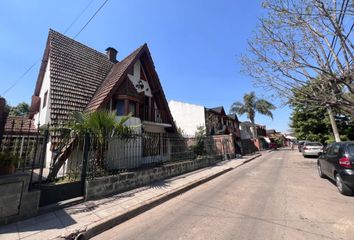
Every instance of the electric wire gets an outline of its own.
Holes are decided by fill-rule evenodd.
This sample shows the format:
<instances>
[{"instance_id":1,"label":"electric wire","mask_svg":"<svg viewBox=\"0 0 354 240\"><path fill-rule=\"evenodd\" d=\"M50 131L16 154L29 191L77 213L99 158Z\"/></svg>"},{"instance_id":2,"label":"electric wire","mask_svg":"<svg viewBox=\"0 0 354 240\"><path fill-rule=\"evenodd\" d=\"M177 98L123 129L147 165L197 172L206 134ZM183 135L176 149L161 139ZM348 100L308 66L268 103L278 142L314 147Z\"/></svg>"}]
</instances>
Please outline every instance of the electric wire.
<instances>
[{"instance_id":1,"label":"electric wire","mask_svg":"<svg viewBox=\"0 0 354 240\"><path fill-rule=\"evenodd\" d=\"M40 58L34 62L15 82L9 87L4 91L0 94L3 96L14 88L28 73L29 72L39 63L41 58ZM98 13L108 1L109 0L105 0L101 5L91 17L80 30L73 38L74 39L83 31ZM80 13L73 21L64 32L64 34L70 30L71 28L83 14L88 8L92 3L95 0L91 0L89 3Z\"/></svg>"}]
</instances>

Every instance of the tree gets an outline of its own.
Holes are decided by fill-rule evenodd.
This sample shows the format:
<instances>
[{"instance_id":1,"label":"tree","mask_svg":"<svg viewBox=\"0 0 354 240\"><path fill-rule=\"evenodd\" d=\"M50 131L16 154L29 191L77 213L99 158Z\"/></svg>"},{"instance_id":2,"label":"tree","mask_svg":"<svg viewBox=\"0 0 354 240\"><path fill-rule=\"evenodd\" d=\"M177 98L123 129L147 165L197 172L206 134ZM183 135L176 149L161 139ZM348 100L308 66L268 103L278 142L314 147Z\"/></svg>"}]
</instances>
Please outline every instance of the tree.
<instances>
[{"instance_id":1,"label":"tree","mask_svg":"<svg viewBox=\"0 0 354 240\"><path fill-rule=\"evenodd\" d=\"M9 107L10 110L9 115L14 116L24 116L28 115L29 111L29 105L27 103L23 102L22 102L17 105L18 106L13 107L9 106Z\"/></svg>"},{"instance_id":2,"label":"tree","mask_svg":"<svg viewBox=\"0 0 354 240\"><path fill-rule=\"evenodd\" d=\"M205 146L206 136L206 130L204 126L198 126L196 131L195 134L195 143L192 147L192 149L195 155L197 156L204 155L206 152Z\"/></svg>"},{"instance_id":3,"label":"tree","mask_svg":"<svg viewBox=\"0 0 354 240\"><path fill-rule=\"evenodd\" d=\"M77 139L81 138L88 133L95 141L95 160L94 164L101 169L104 168L103 163L106 146L108 139L115 136L126 138L131 137L133 134L132 128L125 125L125 122L132 116L130 115L122 117L117 123L116 120L116 115L112 112L105 110L101 110L93 112L74 112L68 124L61 128L53 130L62 132L61 138L64 146L63 149L55 161L48 176L48 179L54 179L60 169L69 156L71 151L77 146Z\"/></svg>"},{"instance_id":4,"label":"tree","mask_svg":"<svg viewBox=\"0 0 354 240\"><path fill-rule=\"evenodd\" d=\"M333 134L329 117L327 114L326 108L321 107L294 103L296 104L292 104L293 111L291 117L291 126L297 139L313 141L317 141L323 143L330 143L334 141ZM339 130L342 134L340 137L344 140L354 140L354 121L350 116L342 114L337 112L334 116L336 122Z\"/></svg>"},{"instance_id":5,"label":"tree","mask_svg":"<svg viewBox=\"0 0 354 240\"><path fill-rule=\"evenodd\" d=\"M239 115L247 114L247 117L251 122L253 126L253 132L254 138L256 137L255 118L255 116L256 112L257 112L266 116L273 118L272 110L275 110L276 108L273 104L263 99L259 99L256 97L254 92L250 92L249 94L245 94L243 98L243 103L239 102L234 102L231 107L230 112L232 114L241 114Z\"/></svg>"},{"instance_id":6,"label":"tree","mask_svg":"<svg viewBox=\"0 0 354 240\"><path fill-rule=\"evenodd\" d=\"M263 6L267 12L266 17L261 18L253 39L249 40L249 50L247 55L242 58L244 71L253 77L255 84L276 92L278 96L282 97L285 103L294 98L294 91L300 96L294 99L300 103L310 103L314 105L326 107L330 110L339 109L354 116L354 99L353 66L354 60L353 53L354 47L351 34L354 27L353 17L354 13L354 4L352 0L341 0L337 1L327 0L263 0Z\"/></svg>"}]
</instances>

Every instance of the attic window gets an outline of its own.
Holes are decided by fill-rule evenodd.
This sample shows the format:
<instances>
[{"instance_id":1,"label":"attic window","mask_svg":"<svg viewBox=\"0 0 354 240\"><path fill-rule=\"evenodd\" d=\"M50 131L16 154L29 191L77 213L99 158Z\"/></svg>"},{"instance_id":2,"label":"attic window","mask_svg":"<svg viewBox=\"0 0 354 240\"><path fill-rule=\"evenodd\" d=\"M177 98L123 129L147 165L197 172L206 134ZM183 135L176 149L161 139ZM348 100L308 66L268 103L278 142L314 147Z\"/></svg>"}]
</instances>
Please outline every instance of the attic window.
<instances>
[{"instance_id":1,"label":"attic window","mask_svg":"<svg viewBox=\"0 0 354 240\"><path fill-rule=\"evenodd\" d=\"M44 94L43 100L43 104L42 108L45 108L46 106L48 92L47 90Z\"/></svg>"}]
</instances>

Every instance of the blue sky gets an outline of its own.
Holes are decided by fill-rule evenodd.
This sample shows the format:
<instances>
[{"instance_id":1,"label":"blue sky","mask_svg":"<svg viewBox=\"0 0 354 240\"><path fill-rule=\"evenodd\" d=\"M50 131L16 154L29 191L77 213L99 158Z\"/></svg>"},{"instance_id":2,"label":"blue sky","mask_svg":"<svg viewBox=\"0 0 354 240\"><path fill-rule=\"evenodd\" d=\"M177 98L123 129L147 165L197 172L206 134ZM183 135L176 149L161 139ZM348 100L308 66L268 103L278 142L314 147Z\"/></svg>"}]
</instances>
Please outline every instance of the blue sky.
<instances>
[{"instance_id":1,"label":"blue sky","mask_svg":"<svg viewBox=\"0 0 354 240\"><path fill-rule=\"evenodd\" d=\"M259 17L263 14L260 1L234 0L223 1L181 0L153 0L149 1L139 0L124 1L120 0L109 0L105 6L76 39L84 44L102 52L109 46L116 48L119 52L118 59L122 59L136 48L146 42L150 49L158 73L167 98L211 107L223 105L227 112L234 101L242 101L242 95L254 90L258 96L269 99L270 93L254 87L250 78L240 72L241 66L239 59L240 55L246 53L247 39L251 38ZM86 6L91 3L85 12L66 34L71 38L75 35L103 2L103 0L65 0L57 1L35 0L1 0L0 5L0 95L18 79L26 69L42 57L49 28L63 33ZM12 89L4 95L10 105L15 105L23 101L30 103L39 69L39 63ZM287 131L291 110L287 107L274 110L274 120L256 114L256 123L267 125L268 129L274 128L280 131ZM247 120L245 116L239 120Z\"/></svg>"}]
</instances>

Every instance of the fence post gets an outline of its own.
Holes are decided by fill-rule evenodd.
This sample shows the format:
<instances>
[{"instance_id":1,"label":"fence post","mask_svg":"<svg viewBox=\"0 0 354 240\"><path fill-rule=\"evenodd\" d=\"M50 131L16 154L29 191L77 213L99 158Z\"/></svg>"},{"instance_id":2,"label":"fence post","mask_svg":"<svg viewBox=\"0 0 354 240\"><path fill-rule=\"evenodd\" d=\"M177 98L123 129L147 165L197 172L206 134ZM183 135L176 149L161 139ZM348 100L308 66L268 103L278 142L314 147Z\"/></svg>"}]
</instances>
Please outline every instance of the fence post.
<instances>
[{"instance_id":1,"label":"fence post","mask_svg":"<svg viewBox=\"0 0 354 240\"><path fill-rule=\"evenodd\" d=\"M87 168L89 152L90 144L90 137L88 133L85 133L84 141L83 158L83 162L81 176L81 181L83 192L84 197L85 195L85 183L87 175Z\"/></svg>"},{"instance_id":2,"label":"fence post","mask_svg":"<svg viewBox=\"0 0 354 240\"><path fill-rule=\"evenodd\" d=\"M39 140L39 130L38 130L36 136L36 142L34 146L34 152L32 160L31 169L31 174L30 179L29 190L31 190L33 178L34 169L35 165L35 162L37 151ZM37 128L38 129L39 129L39 124L38 124Z\"/></svg>"},{"instance_id":3,"label":"fence post","mask_svg":"<svg viewBox=\"0 0 354 240\"><path fill-rule=\"evenodd\" d=\"M43 147L40 157L41 155L40 164L40 170L38 182L39 182L39 187L41 186L43 173L44 163L45 158L46 156L46 152L47 144L49 136L49 131L50 130L46 129L44 134L44 138Z\"/></svg>"},{"instance_id":4,"label":"fence post","mask_svg":"<svg viewBox=\"0 0 354 240\"><path fill-rule=\"evenodd\" d=\"M0 148L2 144L2 141L5 129L5 126L9 111L6 109L6 100L4 98L0 97Z\"/></svg>"}]
</instances>

